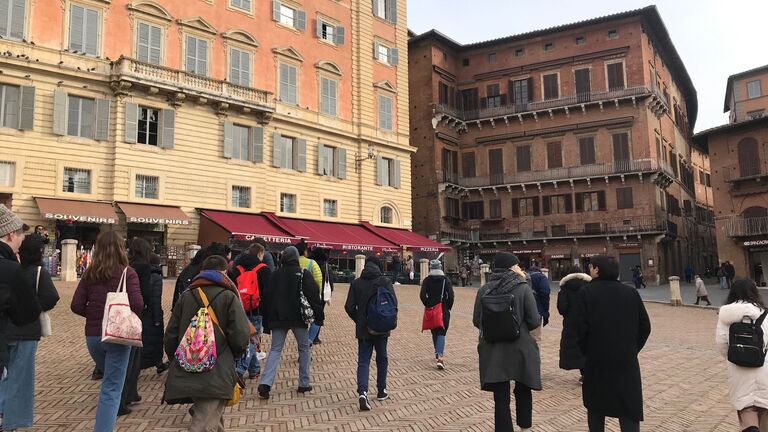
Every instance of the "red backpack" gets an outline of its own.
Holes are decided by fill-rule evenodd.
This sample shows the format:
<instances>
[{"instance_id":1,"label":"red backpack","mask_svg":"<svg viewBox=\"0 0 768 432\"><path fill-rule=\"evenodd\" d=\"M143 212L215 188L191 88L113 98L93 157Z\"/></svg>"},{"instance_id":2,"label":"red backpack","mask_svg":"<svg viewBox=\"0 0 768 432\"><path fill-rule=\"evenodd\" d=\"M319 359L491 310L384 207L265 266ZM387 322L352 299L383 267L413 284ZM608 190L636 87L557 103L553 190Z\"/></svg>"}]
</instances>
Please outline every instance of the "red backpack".
<instances>
[{"instance_id":1,"label":"red backpack","mask_svg":"<svg viewBox=\"0 0 768 432\"><path fill-rule=\"evenodd\" d=\"M247 271L241 266L236 266L240 273L236 280L241 301L246 312L250 312L258 308L260 301L260 294L257 273L261 268L266 267L266 264L262 263Z\"/></svg>"}]
</instances>

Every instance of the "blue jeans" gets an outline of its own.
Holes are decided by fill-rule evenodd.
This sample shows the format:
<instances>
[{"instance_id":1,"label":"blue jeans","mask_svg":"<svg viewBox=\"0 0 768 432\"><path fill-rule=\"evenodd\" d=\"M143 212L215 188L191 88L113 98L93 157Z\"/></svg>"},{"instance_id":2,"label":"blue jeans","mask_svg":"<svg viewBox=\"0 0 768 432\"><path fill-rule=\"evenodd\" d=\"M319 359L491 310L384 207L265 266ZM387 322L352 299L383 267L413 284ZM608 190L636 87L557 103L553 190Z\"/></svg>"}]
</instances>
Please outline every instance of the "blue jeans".
<instances>
[{"instance_id":1,"label":"blue jeans","mask_svg":"<svg viewBox=\"0 0 768 432\"><path fill-rule=\"evenodd\" d=\"M320 331L322 327L314 323L312 323L309 329L309 334L308 336L310 344L311 344L318 338Z\"/></svg>"},{"instance_id":2,"label":"blue jeans","mask_svg":"<svg viewBox=\"0 0 768 432\"><path fill-rule=\"evenodd\" d=\"M4 430L13 430L19 428L28 428L33 426L34 407L35 359L38 341L34 340L20 340L11 342L8 347L9 359L7 366L8 375L5 381L0 382L0 415L2 415L2 426Z\"/></svg>"},{"instance_id":3,"label":"blue jeans","mask_svg":"<svg viewBox=\"0 0 768 432\"><path fill-rule=\"evenodd\" d=\"M272 329L271 333L272 337L270 351L266 363L264 372L261 376L259 383L261 385L273 386L274 382L289 329ZM305 328L298 327L290 329L296 338L299 355L299 387L308 387L310 383L311 352L309 347L308 330Z\"/></svg>"},{"instance_id":4,"label":"blue jeans","mask_svg":"<svg viewBox=\"0 0 768 432\"><path fill-rule=\"evenodd\" d=\"M446 336L437 334L434 331L432 334L433 343L435 350L435 354L441 358L444 354L445 344L445 340Z\"/></svg>"},{"instance_id":5,"label":"blue jeans","mask_svg":"<svg viewBox=\"0 0 768 432\"><path fill-rule=\"evenodd\" d=\"M370 362L373 354L374 348L376 352L377 378L377 389L380 390L386 389L386 382L388 366L388 361L387 348L388 338L383 337L369 340L363 339L358 339L358 366L357 370L358 394L368 393L369 385Z\"/></svg>"},{"instance_id":6,"label":"blue jeans","mask_svg":"<svg viewBox=\"0 0 768 432\"><path fill-rule=\"evenodd\" d=\"M723 277L720 277L720 288L723 289L727 289L728 287L727 279L724 275Z\"/></svg>"},{"instance_id":7,"label":"blue jeans","mask_svg":"<svg viewBox=\"0 0 768 432\"><path fill-rule=\"evenodd\" d=\"M104 374L101 386L95 421L94 432L112 432L115 425L131 351L130 346L101 342L101 336L86 336L86 341L89 352L96 365Z\"/></svg>"},{"instance_id":8,"label":"blue jeans","mask_svg":"<svg viewBox=\"0 0 768 432\"><path fill-rule=\"evenodd\" d=\"M248 352L236 361L235 369L237 373L241 375L248 371L249 375L253 376L260 373L260 364L256 355L256 347L250 342ZM255 328L257 332L257 336L261 336L263 330L262 323L262 315L248 315L248 317Z\"/></svg>"}]
</instances>

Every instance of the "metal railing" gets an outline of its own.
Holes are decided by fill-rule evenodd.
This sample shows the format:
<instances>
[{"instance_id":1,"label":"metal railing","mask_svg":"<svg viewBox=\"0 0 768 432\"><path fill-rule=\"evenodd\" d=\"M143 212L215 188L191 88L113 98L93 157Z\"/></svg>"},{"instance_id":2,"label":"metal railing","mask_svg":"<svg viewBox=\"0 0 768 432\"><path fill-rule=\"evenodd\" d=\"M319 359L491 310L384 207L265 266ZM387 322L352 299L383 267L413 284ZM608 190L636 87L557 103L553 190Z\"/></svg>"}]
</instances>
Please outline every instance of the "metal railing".
<instances>
[{"instance_id":1,"label":"metal railing","mask_svg":"<svg viewBox=\"0 0 768 432\"><path fill-rule=\"evenodd\" d=\"M517 103L512 102L500 107L465 110L438 103L434 104L435 112L446 114L464 121L507 116L536 111L540 111L586 103L605 101L651 94L652 90L644 86L636 86L619 89L615 89L607 91L594 91L566 96L555 99Z\"/></svg>"},{"instance_id":2,"label":"metal railing","mask_svg":"<svg viewBox=\"0 0 768 432\"><path fill-rule=\"evenodd\" d=\"M113 66L113 73L123 78L136 78L159 84L164 84L180 90L193 90L210 95L212 99L225 98L245 102L274 112L275 103L271 92L250 87L243 86L205 76L195 74L180 70L153 64L122 56Z\"/></svg>"},{"instance_id":3,"label":"metal railing","mask_svg":"<svg viewBox=\"0 0 768 432\"><path fill-rule=\"evenodd\" d=\"M757 235L763 235L768 234L768 216L762 217L745 218L741 217L734 217L726 221L725 226L726 235L730 237L743 237Z\"/></svg>"},{"instance_id":4,"label":"metal railing","mask_svg":"<svg viewBox=\"0 0 768 432\"><path fill-rule=\"evenodd\" d=\"M756 154L755 159L739 162L739 163L723 167L723 177L725 182L732 182L744 179L754 178L768 175L768 169Z\"/></svg>"},{"instance_id":5,"label":"metal railing","mask_svg":"<svg viewBox=\"0 0 768 432\"><path fill-rule=\"evenodd\" d=\"M663 171L669 176L673 176L672 168L664 161L651 158L622 160L599 164L584 165L543 170L518 172L514 173L497 174L487 177L477 177L467 178L459 176L455 184L465 188L473 188L509 184L539 183L551 181L598 177L609 175L617 175L635 173Z\"/></svg>"}]
</instances>

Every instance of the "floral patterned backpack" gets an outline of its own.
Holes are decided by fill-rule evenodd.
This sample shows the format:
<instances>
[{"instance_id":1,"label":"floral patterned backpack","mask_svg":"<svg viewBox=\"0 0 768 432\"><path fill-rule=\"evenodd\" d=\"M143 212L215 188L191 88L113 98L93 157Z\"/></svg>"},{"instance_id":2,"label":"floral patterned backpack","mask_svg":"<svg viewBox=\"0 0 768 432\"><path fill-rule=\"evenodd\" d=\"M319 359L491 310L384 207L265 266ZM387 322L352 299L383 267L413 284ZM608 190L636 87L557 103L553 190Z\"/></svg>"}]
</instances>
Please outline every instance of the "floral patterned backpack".
<instances>
[{"instance_id":1,"label":"floral patterned backpack","mask_svg":"<svg viewBox=\"0 0 768 432\"><path fill-rule=\"evenodd\" d=\"M175 357L182 368L187 372L196 373L209 371L213 369L217 360L217 353L214 329L214 324L224 334L206 296L201 288L197 289L203 304L192 318L175 353ZM213 299L223 292L222 289Z\"/></svg>"}]
</instances>

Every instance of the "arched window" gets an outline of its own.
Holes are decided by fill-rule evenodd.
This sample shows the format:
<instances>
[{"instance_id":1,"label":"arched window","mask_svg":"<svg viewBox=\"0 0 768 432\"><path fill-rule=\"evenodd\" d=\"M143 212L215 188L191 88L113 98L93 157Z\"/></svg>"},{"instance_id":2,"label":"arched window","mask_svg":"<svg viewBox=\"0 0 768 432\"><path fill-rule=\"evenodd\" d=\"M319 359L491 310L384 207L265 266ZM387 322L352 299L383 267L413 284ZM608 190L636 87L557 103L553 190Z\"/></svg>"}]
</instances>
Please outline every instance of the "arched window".
<instances>
[{"instance_id":1,"label":"arched window","mask_svg":"<svg viewBox=\"0 0 768 432\"><path fill-rule=\"evenodd\" d=\"M764 217L768 216L768 210L764 207L753 206L746 209L742 212L742 218L755 218Z\"/></svg>"},{"instance_id":2,"label":"arched window","mask_svg":"<svg viewBox=\"0 0 768 432\"><path fill-rule=\"evenodd\" d=\"M758 146L758 142L753 138L743 138L737 145L740 177L747 177L760 174L761 164Z\"/></svg>"},{"instance_id":3,"label":"arched window","mask_svg":"<svg viewBox=\"0 0 768 432\"><path fill-rule=\"evenodd\" d=\"M380 222L383 223L389 224L393 223L393 210L391 207L387 206L383 206L380 211Z\"/></svg>"}]
</instances>

